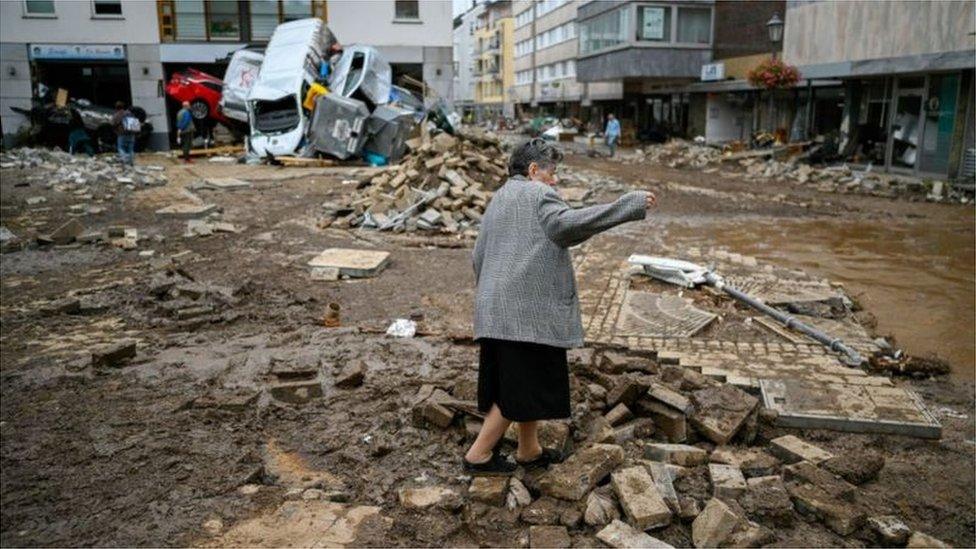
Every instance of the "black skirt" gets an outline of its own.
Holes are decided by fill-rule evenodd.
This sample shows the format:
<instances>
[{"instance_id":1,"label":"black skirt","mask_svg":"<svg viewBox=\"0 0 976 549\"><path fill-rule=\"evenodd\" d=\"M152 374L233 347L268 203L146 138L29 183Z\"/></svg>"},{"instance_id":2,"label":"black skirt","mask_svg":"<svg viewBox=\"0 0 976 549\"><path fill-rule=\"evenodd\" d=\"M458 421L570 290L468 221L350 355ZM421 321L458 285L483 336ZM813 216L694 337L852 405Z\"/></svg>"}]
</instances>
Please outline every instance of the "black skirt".
<instances>
[{"instance_id":1,"label":"black skirt","mask_svg":"<svg viewBox=\"0 0 976 549\"><path fill-rule=\"evenodd\" d=\"M569 383L566 349L533 343L491 339L480 339L478 391L478 407L481 412L487 413L493 404L498 404L503 417L513 422L570 418Z\"/></svg>"}]
</instances>

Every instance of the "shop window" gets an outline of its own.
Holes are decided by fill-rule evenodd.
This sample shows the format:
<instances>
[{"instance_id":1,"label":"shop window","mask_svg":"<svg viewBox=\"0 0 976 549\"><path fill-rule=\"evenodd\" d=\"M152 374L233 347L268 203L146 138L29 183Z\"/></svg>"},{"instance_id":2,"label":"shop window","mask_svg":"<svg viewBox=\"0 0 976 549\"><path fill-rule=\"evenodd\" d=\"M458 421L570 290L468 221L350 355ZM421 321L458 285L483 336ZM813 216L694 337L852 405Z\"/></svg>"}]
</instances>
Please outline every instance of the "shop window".
<instances>
[{"instance_id":1,"label":"shop window","mask_svg":"<svg viewBox=\"0 0 976 549\"><path fill-rule=\"evenodd\" d=\"M93 12L95 16L120 17L122 16L122 9L121 0L93 0Z\"/></svg>"},{"instance_id":2,"label":"shop window","mask_svg":"<svg viewBox=\"0 0 976 549\"><path fill-rule=\"evenodd\" d=\"M236 40L240 39L240 17L238 11L238 3L234 0L209 1L209 37L212 39L223 39Z\"/></svg>"},{"instance_id":3,"label":"shop window","mask_svg":"<svg viewBox=\"0 0 976 549\"><path fill-rule=\"evenodd\" d=\"M682 43L707 44L711 41L711 10L706 8L678 8L677 35L677 42Z\"/></svg>"},{"instance_id":4,"label":"shop window","mask_svg":"<svg viewBox=\"0 0 976 549\"><path fill-rule=\"evenodd\" d=\"M24 14L30 16L55 16L55 8L53 0L24 0Z\"/></svg>"},{"instance_id":5,"label":"shop window","mask_svg":"<svg viewBox=\"0 0 976 549\"><path fill-rule=\"evenodd\" d=\"M178 40L206 40L207 36L206 29L206 13L203 0L173 0L176 24L176 36Z\"/></svg>"},{"instance_id":6,"label":"shop window","mask_svg":"<svg viewBox=\"0 0 976 549\"><path fill-rule=\"evenodd\" d=\"M404 20L419 20L419 0L395 0L395 19Z\"/></svg>"},{"instance_id":7,"label":"shop window","mask_svg":"<svg viewBox=\"0 0 976 549\"><path fill-rule=\"evenodd\" d=\"M666 42L670 41L671 35L671 11L670 7L653 6L642 6L639 10L637 31L639 40L646 41L653 41Z\"/></svg>"}]
</instances>

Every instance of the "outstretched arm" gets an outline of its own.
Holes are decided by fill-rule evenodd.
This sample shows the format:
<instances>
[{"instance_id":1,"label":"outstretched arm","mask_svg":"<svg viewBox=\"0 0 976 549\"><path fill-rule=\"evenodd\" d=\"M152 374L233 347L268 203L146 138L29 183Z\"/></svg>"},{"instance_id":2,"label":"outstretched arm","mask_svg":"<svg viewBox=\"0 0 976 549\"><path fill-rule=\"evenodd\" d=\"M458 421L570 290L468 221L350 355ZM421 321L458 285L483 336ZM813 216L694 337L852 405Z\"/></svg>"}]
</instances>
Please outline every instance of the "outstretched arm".
<instances>
[{"instance_id":1,"label":"outstretched arm","mask_svg":"<svg viewBox=\"0 0 976 549\"><path fill-rule=\"evenodd\" d=\"M651 202L648 192L640 191L633 191L622 196L614 202L607 204L575 209L566 204L554 189L546 189L540 200L538 210L540 221L545 232L550 239L561 247L570 247L583 242L596 234L628 221L643 219L646 214L646 209Z\"/></svg>"}]
</instances>

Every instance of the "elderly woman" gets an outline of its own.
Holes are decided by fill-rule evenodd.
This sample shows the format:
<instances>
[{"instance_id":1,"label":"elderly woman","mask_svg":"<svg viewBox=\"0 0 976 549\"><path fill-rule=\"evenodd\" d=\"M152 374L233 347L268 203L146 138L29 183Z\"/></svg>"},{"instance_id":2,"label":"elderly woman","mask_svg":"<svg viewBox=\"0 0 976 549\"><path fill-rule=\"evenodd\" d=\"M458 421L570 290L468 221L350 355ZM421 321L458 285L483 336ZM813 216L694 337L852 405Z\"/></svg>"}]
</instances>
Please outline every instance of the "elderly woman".
<instances>
[{"instance_id":1,"label":"elderly woman","mask_svg":"<svg viewBox=\"0 0 976 549\"><path fill-rule=\"evenodd\" d=\"M621 223L643 219L656 200L653 194L640 191L627 193L611 204L574 209L567 205L554 188L558 181L555 170L563 157L556 147L541 139L532 139L514 150L509 163L510 179L496 192L485 213L474 249L474 267L477 285L474 327L480 346L478 406L487 416L475 441L463 458L463 469L469 474L511 474L518 465L537 467L560 461L563 457L542 448L537 437L538 421L570 417L569 384L566 349L583 345L583 333L572 261L569 248ZM493 450L512 421L519 425L516 464Z\"/></svg>"}]
</instances>

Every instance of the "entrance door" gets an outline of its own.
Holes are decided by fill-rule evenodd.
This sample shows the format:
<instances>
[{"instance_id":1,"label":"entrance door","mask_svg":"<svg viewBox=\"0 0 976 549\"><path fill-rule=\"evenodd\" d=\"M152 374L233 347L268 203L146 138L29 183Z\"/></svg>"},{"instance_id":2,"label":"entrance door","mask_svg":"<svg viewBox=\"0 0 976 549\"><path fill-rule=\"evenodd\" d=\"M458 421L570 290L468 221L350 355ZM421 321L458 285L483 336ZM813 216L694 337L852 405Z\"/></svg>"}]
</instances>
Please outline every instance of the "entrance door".
<instances>
[{"instance_id":1,"label":"entrance door","mask_svg":"<svg viewBox=\"0 0 976 549\"><path fill-rule=\"evenodd\" d=\"M889 134L887 163L890 169L908 171L915 171L919 155L919 139L922 132L921 121L922 106L924 98L925 77L899 78L894 98L894 107L892 111L891 128Z\"/></svg>"},{"instance_id":2,"label":"entrance door","mask_svg":"<svg viewBox=\"0 0 976 549\"><path fill-rule=\"evenodd\" d=\"M927 97L925 103L920 163L919 170L923 172L946 174L949 168L949 157L954 129L955 116L960 78L958 74L938 74L929 76Z\"/></svg>"}]
</instances>

